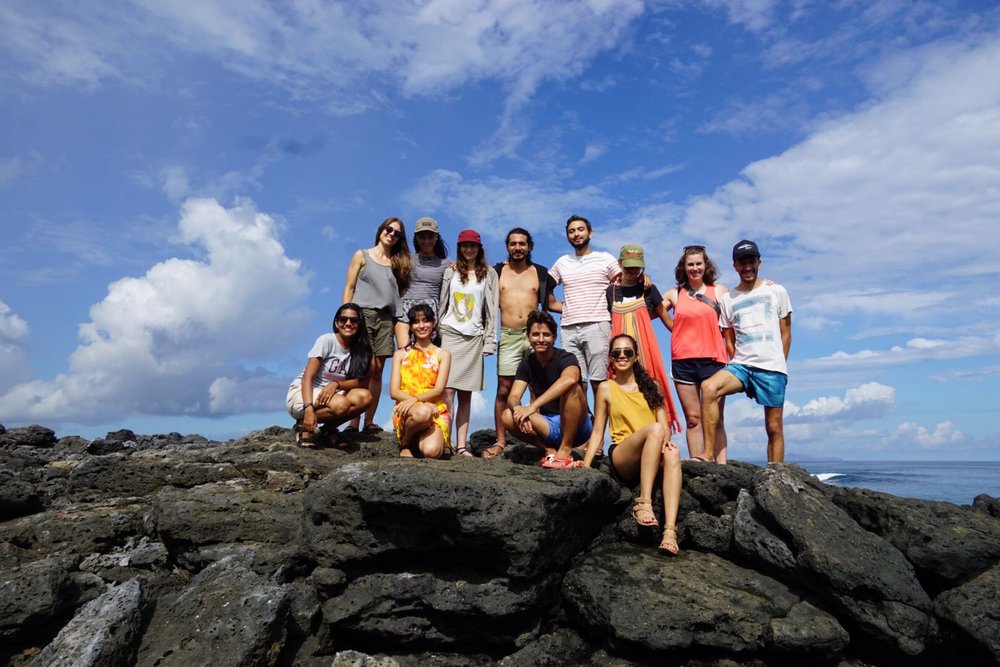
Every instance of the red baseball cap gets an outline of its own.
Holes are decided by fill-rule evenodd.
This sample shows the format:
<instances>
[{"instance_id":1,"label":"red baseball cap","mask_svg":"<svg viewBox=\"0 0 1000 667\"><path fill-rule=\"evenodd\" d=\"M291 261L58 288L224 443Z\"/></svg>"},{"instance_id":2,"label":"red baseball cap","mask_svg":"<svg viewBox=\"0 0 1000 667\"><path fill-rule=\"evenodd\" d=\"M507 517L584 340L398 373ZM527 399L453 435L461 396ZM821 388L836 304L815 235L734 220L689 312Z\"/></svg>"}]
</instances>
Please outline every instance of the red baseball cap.
<instances>
[{"instance_id":1,"label":"red baseball cap","mask_svg":"<svg viewBox=\"0 0 1000 667\"><path fill-rule=\"evenodd\" d=\"M482 245L480 234L474 230L470 229L465 229L460 232L458 236L458 243L470 242Z\"/></svg>"}]
</instances>

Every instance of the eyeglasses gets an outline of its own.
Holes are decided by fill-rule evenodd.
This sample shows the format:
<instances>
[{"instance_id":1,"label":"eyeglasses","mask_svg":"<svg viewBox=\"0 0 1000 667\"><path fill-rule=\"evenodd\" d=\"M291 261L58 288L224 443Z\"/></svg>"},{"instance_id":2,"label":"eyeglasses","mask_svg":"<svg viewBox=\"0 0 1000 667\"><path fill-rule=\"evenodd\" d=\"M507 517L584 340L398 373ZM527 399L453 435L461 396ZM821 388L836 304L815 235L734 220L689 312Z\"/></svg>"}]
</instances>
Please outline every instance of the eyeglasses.
<instances>
[{"instance_id":1,"label":"eyeglasses","mask_svg":"<svg viewBox=\"0 0 1000 667\"><path fill-rule=\"evenodd\" d=\"M336 320L337 324L341 325L350 324L356 327L360 322L361 317L353 316L342 316L337 316Z\"/></svg>"},{"instance_id":2,"label":"eyeglasses","mask_svg":"<svg viewBox=\"0 0 1000 667\"><path fill-rule=\"evenodd\" d=\"M629 359L633 358L636 353L634 349L630 348L615 348L610 351L610 356L614 358L625 357L623 358Z\"/></svg>"},{"instance_id":3,"label":"eyeglasses","mask_svg":"<svg viewBox=\"0 0 1000 667\"><path fill-rule=\"evenodd\" d=\"M384 229L384 233L388 234L394 238L402 236L402 232L392 227L388 227Z\"/></svg>"},{"instance_id":4,"label":"eyeglasses","mask_svg":"<svg viewBox=\"0 0 1000 667\"><path fill-rule=\"evenodd\" d=\"M705 251L705 245L687 245L689 246L684 246L683 250L684 252L693 251Z\"/></svg>"}]
</instances>

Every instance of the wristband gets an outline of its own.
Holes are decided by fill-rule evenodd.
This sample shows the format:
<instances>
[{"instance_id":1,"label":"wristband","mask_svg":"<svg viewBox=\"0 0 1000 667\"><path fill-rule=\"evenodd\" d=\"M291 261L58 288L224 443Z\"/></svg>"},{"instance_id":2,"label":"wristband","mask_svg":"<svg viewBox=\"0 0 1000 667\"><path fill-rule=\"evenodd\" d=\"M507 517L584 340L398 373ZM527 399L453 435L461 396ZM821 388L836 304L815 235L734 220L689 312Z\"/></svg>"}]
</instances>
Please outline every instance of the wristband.
<instances>
[{"instance_id":1,"label":"wristband","mask_svg":"<svg viewBox=\"0 0 1000 667\"><path fill-rule=\"evenodd\" d=\"M309 403L304 403L303 408L303 410L313 407L313 403L311 402L307 402Z\"/></svg>"}]
</instances>

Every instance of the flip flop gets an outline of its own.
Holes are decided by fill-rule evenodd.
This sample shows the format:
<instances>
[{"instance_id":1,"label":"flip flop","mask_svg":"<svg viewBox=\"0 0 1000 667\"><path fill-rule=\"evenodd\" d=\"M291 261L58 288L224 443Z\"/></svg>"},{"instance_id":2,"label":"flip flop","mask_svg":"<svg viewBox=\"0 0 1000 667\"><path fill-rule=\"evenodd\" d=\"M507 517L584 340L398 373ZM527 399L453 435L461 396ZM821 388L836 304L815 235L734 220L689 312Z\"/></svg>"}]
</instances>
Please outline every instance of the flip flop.
<instances>
[{"instance_id":1,"label":"flip flop","mask_svg":"<svg viewBox=\"0 0 1000 667\"><path fill-rule=\"evenodd\" d=\"M474 457L474 454L470 451L464 446L457 447L456 454L465 457Z\"/></svg>"},{"instance_id":2,"label":"flip flop","mask_svg":"<svg viewBox=\"0 0 1000 667\"><path fill-rule=\"evenodd\" d=\"M540 465L542 468L553 469L563 469L570 468L572 463L572 459L567 459L557 458L552 455L548 455L541 460Z\"/></svg>"},{"instance_id":3,"label":"flip flop","mask_svg":"<svg viewBox=\"0 0 1000 667\"><path fill-rule=\"evenodd\" d=\"M365 426L363 430L365 434L382 432L385 430L381 426L375 423L370 423Z\"/></svg>"},{"instance_id":4,"label":"flip flop","mask_svg":"<svg viewBox=\"0 0 1000 667\"><path fill-rule=\"evenodd\" d=\"M483 459L488 459L497 458L501 456L505 448L505 443L494 443L493 445L483 450L481 455Z\"/></svg>"},{"instance_id":5,"label":"flip flop","mask_svg":"<svg viewBox=\"0 0 1000 667\"><path fill-rule=\"evenodd\" d=\"M355 433L359 431L358 427L357 426L349 425L343 429L344 434L345 433Z\"/></svg>"}]
</instances>

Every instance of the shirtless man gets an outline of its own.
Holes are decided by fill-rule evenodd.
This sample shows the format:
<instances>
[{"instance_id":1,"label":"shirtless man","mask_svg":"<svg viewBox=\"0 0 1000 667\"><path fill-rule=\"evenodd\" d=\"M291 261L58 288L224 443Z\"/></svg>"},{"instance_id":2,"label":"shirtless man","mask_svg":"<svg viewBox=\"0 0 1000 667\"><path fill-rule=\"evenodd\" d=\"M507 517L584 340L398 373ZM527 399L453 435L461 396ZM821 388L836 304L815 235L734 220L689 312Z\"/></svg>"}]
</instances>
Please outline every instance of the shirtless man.
<instances>
[{"instance_id":1,"label":"shirtless man","mask_svg":"<svg viewBox=\"0 0 1000 667\"><path fill-rule=\"evenodd\" d=\"M513 228L505 238L509 259L494 266L499 278L500 336L497 357L498 382L494 408L496 436L495 443L483 451L483 458L493 458L499 456L506 445L506 432L502 417L518 365L532 351L525 334L526 321L529 313L539 309L560 313L563 305L556 300L552 290L553 285L547 267L532 263L531 258L533 242L530 232L521 228Z\"/></svg>"}]
</instances>

